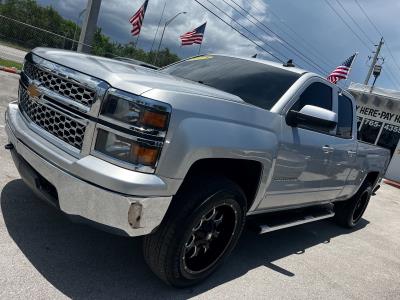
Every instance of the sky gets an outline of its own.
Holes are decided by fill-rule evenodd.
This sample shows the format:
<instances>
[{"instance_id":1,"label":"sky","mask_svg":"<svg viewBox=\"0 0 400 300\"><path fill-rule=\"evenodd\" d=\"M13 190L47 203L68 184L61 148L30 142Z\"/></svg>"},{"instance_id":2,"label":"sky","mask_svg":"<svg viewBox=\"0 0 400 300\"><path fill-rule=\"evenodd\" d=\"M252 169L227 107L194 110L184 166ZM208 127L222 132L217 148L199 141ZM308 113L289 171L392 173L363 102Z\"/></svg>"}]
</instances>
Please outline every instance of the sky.
<instances>
[{"instance_id":1,"label":"sky","mask_svg":"<svg viewBox=\"0 0 400 300\"><path fill-rule=\"evenodd\" d=\"M166 8L154 46L158 46L163 25L167 21L180 12L186 12L175 19L166 29L162 47L168 47L182 58L198 55L198 46L180 47L179 36L207 22L205 36L201 53L214 53L229 54L249 57L257 53L259 58L276 60L273 55L284 61L290 58L298 66L325 76L355 52L359 52L347 84L351 82L364 82L370 64L368 60L379 41L381 32L385 40L381 55L384 59L382 75L378 79L376 85L384 88L400 90L400 20L398 16L400 11L400 0L357 0L377 28L374 28L365 16L355 0L197 0L225 20L226 24L193 0L150 0L137 47L149 50L153 43L165 2ZM137 40L130 35L131 26L128 21L145 0L103 0L97 25L102 28L102 32L115 41L123 43ZM87 0L37 0L42 5L52 5L63 17L76 21L80 12L86 7ZM234 27L262 47L257 46L230 27ZM273 56L264 51L268 50Z\"/></svg>"}]
</instances>

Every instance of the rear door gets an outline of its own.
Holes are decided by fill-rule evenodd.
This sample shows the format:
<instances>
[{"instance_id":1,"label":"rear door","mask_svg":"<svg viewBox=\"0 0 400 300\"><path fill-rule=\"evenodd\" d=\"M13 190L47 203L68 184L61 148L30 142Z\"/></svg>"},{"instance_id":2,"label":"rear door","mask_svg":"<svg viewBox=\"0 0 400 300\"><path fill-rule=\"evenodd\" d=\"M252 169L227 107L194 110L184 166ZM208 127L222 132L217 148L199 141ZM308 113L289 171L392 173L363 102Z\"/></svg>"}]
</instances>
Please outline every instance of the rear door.
<instances>
[{"instance_id":1,"label":"rear door","mask_svg":"<svg viewBox=\"0 0 400 300\"><path fill-rule=\"evenodd\" d=\"M327 186L330 179L328 168L330 161L331 151L325 147L331 144L334 132L322 128L318 128L310 126L294 127L289 126L283 117L279 151L275 164L273 178L264 199L260 205L259 209L267 209L276 207L293 206L324 200L320 193L321 186ZM336 104L334 100L333 93L334 89L323 80L315 77L311 82L306 85L301 92L296 98L288 111L293 110L299 111L306 105L312 105L334 111Z\"/></svg>"},{"instance_id":2,"label":"rear door","mask_svg":"<svg viewBox=\"0 0 400 300\"><path fill-rule=\"evenodd\" d=\"M324 193L328 199L332 200L340 196L346 198L357 183L355 182L358 177L358 172L356 166L357 152L356 123L354 102L348 97L339 93L338 96L338 106L337 110L338 122L335 135L332 139L332 145L333 151L331 155L328 171L329 180L327 182L327 186L323 187ZM344 190L343 188L347 186Z\"/></svg>"}]
</instances>

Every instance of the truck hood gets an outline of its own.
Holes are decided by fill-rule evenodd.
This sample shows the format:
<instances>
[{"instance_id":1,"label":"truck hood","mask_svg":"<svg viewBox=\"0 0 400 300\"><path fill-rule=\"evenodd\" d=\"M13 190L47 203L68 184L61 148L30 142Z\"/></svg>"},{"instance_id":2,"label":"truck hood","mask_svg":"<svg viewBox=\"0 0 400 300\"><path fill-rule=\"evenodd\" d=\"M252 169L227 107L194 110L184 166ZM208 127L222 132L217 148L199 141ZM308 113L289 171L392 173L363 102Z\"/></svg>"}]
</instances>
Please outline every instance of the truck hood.
<instances>
[{"instance_id":1,"label":"truck hood","mask_svg":"<svg viewBox=\"0 0 400 300\"><path fill-rule=\"evenodd\" d=\"M184 93L200 95L243 103L243 100L239 97L202 84L176 77L162 72L131 64L102 57L94 56L70 51L46 48L36 48L31 52L45 59L64 66L105 81L113 87L119 89L135 94L140 95L153 89L165 90L180 93Z\"/></svg>"}]
</instances>

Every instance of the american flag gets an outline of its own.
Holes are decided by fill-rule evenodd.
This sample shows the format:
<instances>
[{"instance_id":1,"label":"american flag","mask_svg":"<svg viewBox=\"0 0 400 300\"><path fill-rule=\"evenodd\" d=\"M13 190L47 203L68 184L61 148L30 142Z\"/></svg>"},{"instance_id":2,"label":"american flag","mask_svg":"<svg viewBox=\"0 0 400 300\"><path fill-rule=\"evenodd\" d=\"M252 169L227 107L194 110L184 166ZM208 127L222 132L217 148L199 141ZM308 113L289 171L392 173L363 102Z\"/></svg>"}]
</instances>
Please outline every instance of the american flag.
<instances>
[{"instance_id":1,"label":"american flag","mask_svg":"<svg viewBox=\"0 0 400 300\"><path fill-rule=\"evenodd\" d=\"M206 26L207 23L204 23L204 24L195 29L184 34L180 36L181 41L181 45L184 46L196 44L202 44L203 39Z\"/></svg>"},{"instance_id":2,"label":"american flag","mask_svg":"<svg viewBox=\"0 0 400 300\"><path fill-rule=\"evenodd\" d=\"M357 54L356 52L355 54L354 54L346 60L331 73L327 78L327 80L335 84L340 80L343 79L347 79L353 62Z\"/></svg>"},{"instance_id":3,"label":"american flag","mask_svg":"<svg viewBox=\"0 0 400 300\"><path fill-rule=\"evenodd\" d=\"M136 36L140 34L142 26L148 3L149 0L146 0L142 6L140 8L129 20L133 27L131 31L132 36Z\"/></svg>"}]
</instances>

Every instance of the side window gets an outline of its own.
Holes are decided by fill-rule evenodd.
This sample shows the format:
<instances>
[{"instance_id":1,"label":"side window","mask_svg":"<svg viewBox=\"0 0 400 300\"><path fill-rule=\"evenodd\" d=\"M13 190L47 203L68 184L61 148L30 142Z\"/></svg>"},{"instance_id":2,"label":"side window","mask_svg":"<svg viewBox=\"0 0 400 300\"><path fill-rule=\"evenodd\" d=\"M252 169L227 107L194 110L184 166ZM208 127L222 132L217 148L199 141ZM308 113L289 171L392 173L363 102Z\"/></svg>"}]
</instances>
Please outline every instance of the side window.
<instances>
[{"instance_id":1,"label":"side window","mask_svg":"<svg viewBox=\"0 0 400 300\"><path fill-rule=\"evenodd\" d=\"M300 111L305 105L311 105L320 107L328 110L332 110L332 88L324 84L319 82L313 83L305 90L290 110Z\"/></svg>"},{"instance_id":2,"label":"side window","mask_svg":"<svg viewBox=\"0 0 400 300\"><path fill-rule=\"evenodd\" d=\"M353 108L351 100L345 96L339 94L338 99L338 116L337 135L338 137L347 138L352 138L353 115Z\"/></svg>"},{"instance_id":3,"label":"side window","mask_svg":"<svg viewBox=\"0 0 400 300\"><path fill-rule=\"evenodd\" d=\"M290 110L293 110L299 112L303 107L307 105L311 105L326 109L332 111L332 88L324 84L319 82L315 82L310 85L301 95L297 101ZM298 126L305 129L321 132L324 133L328 133L330 132L327 128L319 126L313 125L305 125L303 124Z\"/></svg>"}]
</instances>

